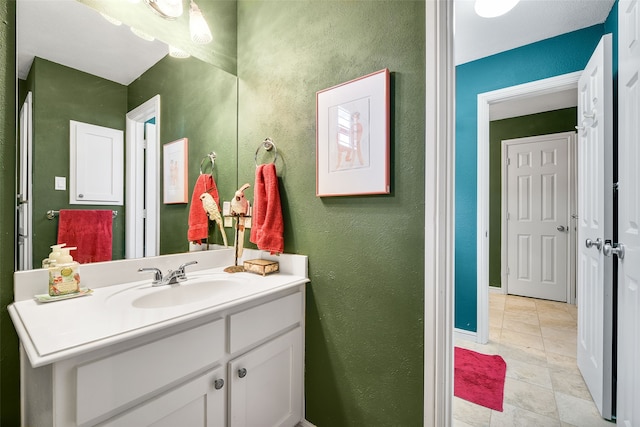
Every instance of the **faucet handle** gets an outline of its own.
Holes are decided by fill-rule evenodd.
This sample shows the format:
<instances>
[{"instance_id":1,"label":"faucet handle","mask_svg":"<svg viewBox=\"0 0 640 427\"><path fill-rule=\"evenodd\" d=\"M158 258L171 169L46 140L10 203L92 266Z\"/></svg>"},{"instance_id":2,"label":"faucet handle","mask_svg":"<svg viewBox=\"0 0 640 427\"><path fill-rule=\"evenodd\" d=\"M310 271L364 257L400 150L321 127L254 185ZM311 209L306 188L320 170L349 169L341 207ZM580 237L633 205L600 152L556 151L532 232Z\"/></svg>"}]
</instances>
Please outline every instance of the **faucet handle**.
<instances>
[{"instance_id":1,"label":"faucet handle","mask_svg":"<svg viewBox=\"0 0 640 427\"><path fill-rule=\"evenodd\" d=\"M178 267L177 270L183 273L184 273L185 267L188 267L186 266L197 264L198 262L194 260L183 264Z\"/></svg>"},{"instance_id":2,"label":"faucet handle","mask_svg":"<svg viewBox=\"0 0 640 427\"><path fill-rule=\"evenodd\" d=\"M157 268L141 268L137 271L140 272L151 271L155 273L154 275L154 279L152 283L153 284L157 284L162 283L163 277L161 270Z\"/></svg>"}]
</instances>

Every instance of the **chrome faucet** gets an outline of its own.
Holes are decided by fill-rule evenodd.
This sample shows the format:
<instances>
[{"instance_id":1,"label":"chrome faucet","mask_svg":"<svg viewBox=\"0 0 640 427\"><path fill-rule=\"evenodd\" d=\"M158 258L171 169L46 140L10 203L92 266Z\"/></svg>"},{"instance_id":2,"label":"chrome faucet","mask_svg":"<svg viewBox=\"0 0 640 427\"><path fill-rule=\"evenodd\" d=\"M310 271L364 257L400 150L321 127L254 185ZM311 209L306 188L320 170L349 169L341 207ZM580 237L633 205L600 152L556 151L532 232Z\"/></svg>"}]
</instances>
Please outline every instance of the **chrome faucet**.
<instances>
[{"instance_id":1,"label":"chrome faucet","mask_svg":"<svg viewBox=\"0 0 640 427\"><path fill-rule=\"evenodd\" d=\"M154 279L152 282L152 286L156 286L169 285L176 284L187 280L185 268L190 265L197 264L197 261L193 261L182 264L175 270L169 270L166 276L163 275L160 269L156 268L141 268L137 271L141 272L150 271L154 272Z\"/></svg>"}]
</instances>

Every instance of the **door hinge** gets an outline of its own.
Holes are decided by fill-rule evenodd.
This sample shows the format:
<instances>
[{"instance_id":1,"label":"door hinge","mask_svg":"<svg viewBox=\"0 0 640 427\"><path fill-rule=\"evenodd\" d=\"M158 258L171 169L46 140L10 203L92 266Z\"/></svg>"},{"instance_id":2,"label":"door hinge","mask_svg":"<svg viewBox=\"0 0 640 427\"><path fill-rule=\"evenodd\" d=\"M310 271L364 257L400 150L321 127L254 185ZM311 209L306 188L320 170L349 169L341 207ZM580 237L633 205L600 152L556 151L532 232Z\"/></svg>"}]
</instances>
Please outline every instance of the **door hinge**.
<instances>
[{"instance_id":1,"label":"door hinge","mask_svg":"<svg viewBox=\"0 0 640 427\"><path fill-rule=\"evenodd\" d=\"M142 218L145 219L147 218L147 211L148 210L144 209L142 211Z\"/></svg>"},{"instance_id":2,"label":"door hinge","mask_svg":"<svg viewBox=\"0 0 640 427\"><path fill-rule=\"evenodd\" d=\"M507 221L510 220L510 214L508 211L506 214L506 219Z\"/></svg>"},{"instance_id":3,"label":"door hinge","mask_svg":"<svg viewBox=\"0 0 640 427\"><path fill-rule=\"evenodd\" d=\"M145 151L147 148L147 140L145 139L143 140L142 141L142 147Z\"/></svg>"},{"instance_id":4,"label":"door hinge","mask_svg":"<svg viewBox=\"0 0 640 427\"><path fill-rule=\"evenodd\" d=\"M619 184L620 183L617 182L613 183L613 189L614 191L618 191L619 189Z\"/></svg>"},{"instance_id":5,"label":"door hinge","mask_svg":"<svg viewBox=\"0 0 640 427\"><path fill-rule=\"evenodd\" d=\"M508 158L506 160L506 164L508 167L511 163L511 160L512 159Z\"/></svg>"},{"instance_id":6,"label":"door hinge","mask_svg":"<svg viewBox=\"0 0 640 427\"><path fill-rule=\"evenodd\" d=\"M510 269L508 266L506 269L506 275L510 275Z\"/></svg>"}]
</instances>

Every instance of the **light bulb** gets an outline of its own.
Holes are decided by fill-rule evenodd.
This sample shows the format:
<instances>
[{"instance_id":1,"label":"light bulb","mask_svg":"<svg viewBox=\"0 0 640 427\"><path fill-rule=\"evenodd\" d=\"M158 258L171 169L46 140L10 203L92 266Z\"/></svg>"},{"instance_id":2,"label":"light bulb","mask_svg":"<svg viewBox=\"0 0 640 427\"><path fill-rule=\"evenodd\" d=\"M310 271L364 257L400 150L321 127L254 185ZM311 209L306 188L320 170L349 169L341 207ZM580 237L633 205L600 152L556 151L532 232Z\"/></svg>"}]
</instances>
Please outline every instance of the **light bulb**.
<instances>
[{"instance_id":1,"label":"light bulb","mask_svg":"<svg viewBox=\"0 0 640 427\"><path fill-rule=\"evenodd\" d=\"M208 25L201 11L194 1L191 1L190 12L190 28L191 40L195 43L202 44L206 44L212 42L212 35Z\"/></svg>"}]
</instances>

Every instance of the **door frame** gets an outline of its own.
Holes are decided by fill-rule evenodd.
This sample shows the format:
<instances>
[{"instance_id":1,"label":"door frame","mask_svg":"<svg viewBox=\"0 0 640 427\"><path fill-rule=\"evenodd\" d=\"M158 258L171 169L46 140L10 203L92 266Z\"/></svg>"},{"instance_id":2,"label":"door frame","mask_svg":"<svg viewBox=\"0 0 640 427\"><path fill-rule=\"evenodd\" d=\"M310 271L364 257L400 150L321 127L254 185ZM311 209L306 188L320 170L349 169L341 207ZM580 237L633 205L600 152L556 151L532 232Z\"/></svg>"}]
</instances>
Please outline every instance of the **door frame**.
<instances>
[{"instance_id":1,"label":"door frame","mask_svg":"<svg viewBox=\"0 0 640 427\"><path fill-rule=\"evenodd\" d=\"M578 71L532 82L478 94L477 99L477 137L478 141L477 164L477 234L476 238L477 264L477 324L476 343L488 343L489 333L489 241L488 237L489 223L489 136L490 104L512 100L521 99L577 88L581 71Z\"/></svg>"},{"instance_id":2,"label":"door frame","mask_svg":"<svg viewBox=\"0 0 640 427\"><path fill-rule=\"evenodd\" d=\"M145 173L155 176L155 182L159 182L160 160L160 95L158 94L126 114L126 179L125 189L126 193L125 228L125 258L132 258L140 256L143 245L141 228L145 226L136 208L145 197L143 185ZM153 143L155 148L155 158L150 165L156 169L152 171L145 171L144 160L140 158L138 147L144 144L144 124L154 117L157 128L156 139ZM145 231L155 233L155 254L159 254L159 190L160 186L156 185L155 191L151 198L152 208L146 208L146 218L155 218L153 230Z\"/></svg>"},{"instance_id":3,"label":"door frame","mask_svg":"<svg viewBox=\"0 0 640 427\"><path fill-rule=\"evenodd\" d=\"M507 147L513 145L531 143L533 139L542 139L546 137L567 138L567 157L568 177L567 190L568 202L566 223L568 228L568 232L566 253L567 257L566 274L566 303L575 304L576 274L576 239L577 231L574 223L575 213L577 208L576 199L577 192L576 183L577 179L576 172L577 159L576 140L576 132L567 131L557 133L510 139L501 141L502 176L501 183L501 269L501 290L504 295L508 293L507 261L508 253L508 225L507 216L508 212L507 205L508 196L507 187Z\"/></svg>"}]
</instances>

